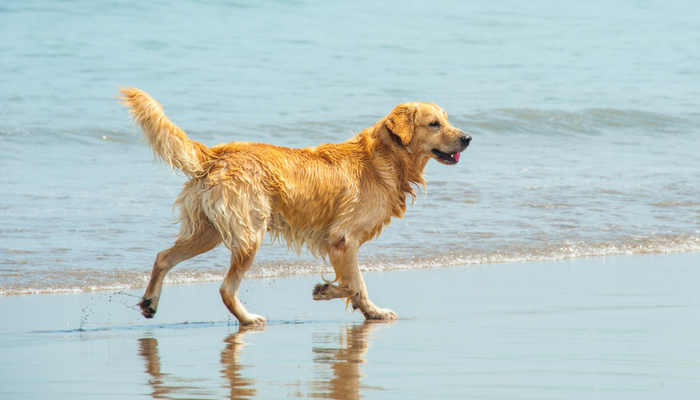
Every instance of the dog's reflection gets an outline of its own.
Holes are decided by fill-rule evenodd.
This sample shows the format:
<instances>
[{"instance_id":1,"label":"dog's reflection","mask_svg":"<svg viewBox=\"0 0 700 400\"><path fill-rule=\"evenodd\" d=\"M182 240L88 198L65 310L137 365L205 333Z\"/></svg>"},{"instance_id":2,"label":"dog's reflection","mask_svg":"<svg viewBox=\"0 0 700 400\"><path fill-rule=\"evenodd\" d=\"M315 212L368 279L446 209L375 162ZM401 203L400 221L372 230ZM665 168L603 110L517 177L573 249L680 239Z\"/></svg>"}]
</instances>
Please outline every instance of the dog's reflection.
<instances>
[{"instance_id":1,"label":"dog's reflection","mask_svg":"<svg viewBox=\"0 0 700 400\"><path fill-rule=\"evenodd\" d=\"M363 387L360 382L363 376L359 365L365 362L365 355L370 347L370 338L373 331L379 326L394 322L365 321L364 323L343 327L338 334L320 334L314 335L313 342L314 363L318 365L330 366L330 371L326 368L318 369L319 379L311 383L312 397L351 400L361 398L360 391Z\"/></svg>"},{"instance_id":2,"label":"dog's reflection","mask_svg":"<svg viewBox=\"0 0 700 400\"><path fill-rule=\"evenodd\" d=\"M365 321L362 323L344 326L336 333L312 333L312 342L313 362L318 368L314 368L315 378L309 385L306 396L301 391L290 395L294 397L307 397L352 400L361 398L360 390L367 387L361 385L362 374L359 366L365 362L365 356L369 348L372 332L380 326L389 324L394 321L380 322ZM198 397L216 394L202 387L202 381L197 379L187 379L162 372L157 338L145 337L138 340L140 356L144 359L151 389L151 396L156 399L172 399L192 396ZM255 380L244 377L240 356L246 344L244 339L249 333L264 330L264 327L240 327L238 332L231 334L224 339L225 346L220 354L221 372L226 381L225 388L230 391L229 398L233 400L251 399L256 397Z\"/></svg>"},{"instance_id":3,"label":"dog's reflection","mask_svg":"<svg viewBox=\"0 0 700 400\"><path fill-rule=\"evenodd\" d=\"M246 344L243 339L249 332L261 331L264 330L264 326L243 326L239 327L239 331L228 336L224 341L226 345L222 351L220 359L223 367L222 372L229 383L230 395L230 400L249 399L255 397L257 391L252 386L255 382L254 380L242 377L241 372L243 365L240 364L239 357L243 348Z\"/></svg>"},{"instance_id":4,"label":"dog's reflection","mask_svg":"<svg viewBox=\"0 0 700 400\"><path fill-rule=\"evenodd\" d=\"M158 353L158 344L157 339L148 337L138 339L139 345L139 353L144 359L146 363L146 373L150 376L149 383L152 389L152 393L151 394L153 398L171 398L167 396L176 390L176 389L165 384L165 379L168 374L162 373L161 366L160 357Z\"/></svg>"},{"instance_id":5,"label":"dog's reflection","mask_svg":"<svg viewBox=\"0 0 700 400\"><path fill-rule=\"evenodd\" d=\"M158 399L169 399L180 398L184 395L196 393L201 396L203 392L202 387L196 387L197 382L193 380L190 385L187 384L188 380L173 376L162 372L161 365L161 360L158 350L158 340L151 337L139 338L139 353L146 363L146 373L150 376L149 383L152 389L151 397ZM246 344L243 339L246 334L253 331L264 330L264 328L246 327L240 327L239 331L228 336L224 341L226 345L220 356L220 361L223 367L222 372L227 381L227 387L230 391L230 399L235 400L252 399L256 394L256 390L252 386L256 381L242 377L241 372L244 366L239 363L239 355Z\"/></svg>"}]
</instances>

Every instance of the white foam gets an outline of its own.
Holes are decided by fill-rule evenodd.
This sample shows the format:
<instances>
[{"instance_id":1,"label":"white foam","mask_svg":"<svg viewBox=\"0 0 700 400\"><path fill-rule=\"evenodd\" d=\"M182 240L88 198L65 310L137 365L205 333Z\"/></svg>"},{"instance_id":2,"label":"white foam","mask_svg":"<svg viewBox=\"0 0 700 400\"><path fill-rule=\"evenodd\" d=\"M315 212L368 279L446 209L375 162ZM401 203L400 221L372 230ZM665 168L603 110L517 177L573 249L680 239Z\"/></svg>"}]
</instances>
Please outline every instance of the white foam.
<instances>
[{"instance_id":1,"label":"white foam","mask_svg":"<svg viewBox=\"0 0 700 400\"><path fill-rule=\"evenodd\" d=\"M451 266L542 261L557 261L588 257L638 254L693 252L700 252L700 235L673 235L669 236L649 236L623 239L617 242L586 243L582 242L565 242L554 244L507 249L498 251L476 250L462 254L450 254L431 257L412 257L384 259L377 257L362 261L360 267L361 271L384 271L447 267ZM17 284L0 290L0 295L55 293L68 293L98 291L125 290L145 287L150 276L142 271L121 271L119 275L89 271L91 275L90 283L83 279L61 285L54 284L41 286L40 282L24 285ZM317 260L312 262L296 261L284 264L278 263L258 264L245 275L248 279L281 277L290 275L317 274L328 279L334 279L333 268L326 262ZM222 281L225 275L219 266L216 270L198 269L189 269L185 266L179 266L165 278L165 284L189 284ZM72 274L76 279L79 274Z\"/></svg>"}]
</instances>

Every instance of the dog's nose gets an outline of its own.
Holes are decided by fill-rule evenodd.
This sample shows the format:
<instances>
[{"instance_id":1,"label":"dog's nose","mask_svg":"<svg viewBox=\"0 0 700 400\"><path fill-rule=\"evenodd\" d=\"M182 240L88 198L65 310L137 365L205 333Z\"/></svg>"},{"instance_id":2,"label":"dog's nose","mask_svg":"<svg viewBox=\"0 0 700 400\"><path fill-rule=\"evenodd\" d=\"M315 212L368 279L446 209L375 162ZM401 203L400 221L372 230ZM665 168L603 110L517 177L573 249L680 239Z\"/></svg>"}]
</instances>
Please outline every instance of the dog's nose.
<instances>
[{"instance_id":1,"label":"dog's nose","mask_svg":"<svg viewBox=\"0 0 700 400\"><path fill-rule=\"evenodd\" d=\"M472 139L473 138L469 135L465 133L460 138L461 142L465 145L465 147L469 146L470 142Z\"/></svg>"}]
</instances>

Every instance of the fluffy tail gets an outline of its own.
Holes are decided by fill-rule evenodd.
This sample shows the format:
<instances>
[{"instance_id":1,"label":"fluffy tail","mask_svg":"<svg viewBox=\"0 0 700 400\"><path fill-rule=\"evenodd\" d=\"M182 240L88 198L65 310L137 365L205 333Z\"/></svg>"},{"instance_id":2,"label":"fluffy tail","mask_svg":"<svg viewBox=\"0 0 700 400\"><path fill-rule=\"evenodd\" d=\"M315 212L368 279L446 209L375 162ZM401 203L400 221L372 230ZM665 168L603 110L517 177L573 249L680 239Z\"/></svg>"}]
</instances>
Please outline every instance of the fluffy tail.
<instances>
[{"instance_id":1,"label":"fluffy tail","mask_svg":"<svg viewBox=\"0 0 700 400\"><path fill-rule=\"evenodd\" d=\"M213 159L213 154L209 148L200 143L190 140L183 131L174 124L166 117L160 104L145 92L134 88L123 87L119 88L120 98L119 103L129 108L133 119L143 130L149 146L155 154L174 168L179 169L192 178L200 177L205 173Z\"/></svg>"}]
</instances>

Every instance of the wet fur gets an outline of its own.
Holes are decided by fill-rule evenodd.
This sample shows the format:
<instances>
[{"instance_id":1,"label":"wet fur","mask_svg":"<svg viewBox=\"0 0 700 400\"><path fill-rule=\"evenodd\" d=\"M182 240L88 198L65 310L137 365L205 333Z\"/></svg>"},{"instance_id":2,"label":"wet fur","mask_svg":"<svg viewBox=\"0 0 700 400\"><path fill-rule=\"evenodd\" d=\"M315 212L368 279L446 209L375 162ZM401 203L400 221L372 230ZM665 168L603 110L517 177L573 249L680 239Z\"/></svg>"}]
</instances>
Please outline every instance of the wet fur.
<instances>
[{"instance_id":1,"label":"wet fur","mask_svg":"<svg viewBox=\"0 0 700 400\"><path fill-rule=\"evenodd\" d=\"M437 106L427 103L408 103L397 106L389 115L345 142L300 149L294 149L259 143L235 142L209 147L191 140L166 117L160 104L143 91L131 88L120 88L120 103L128 107L135 122L140 125L153 152L173 167L184 172L189 178L175 202L179 211L180 231L173 247L158 253L148 287L140 304L144 317L151 318L156 312L164 277L177 263L208 251L222 243L232 252L230 268L220 289L223 302L242 324L262 324L266 319L245 310L238 297L238 289L244 273L250 268L266 232L283 241L298 253L305 245L314 256L328 258L335 271L337 284L328 282L313 289L313 299L349 298L355 309L360 309L367 319L396 319L394 311L379 308L370 301L358 266L357 253L361 245L377 236L393 217L403 217L408 197L415 199L414 187L425 186L423 169L431 157L444 164L455 164L444 154L458 154L468 147L470 136L449 124L446 114Z\"/></svg>"}]
</instances>

